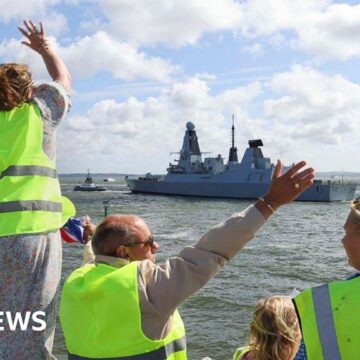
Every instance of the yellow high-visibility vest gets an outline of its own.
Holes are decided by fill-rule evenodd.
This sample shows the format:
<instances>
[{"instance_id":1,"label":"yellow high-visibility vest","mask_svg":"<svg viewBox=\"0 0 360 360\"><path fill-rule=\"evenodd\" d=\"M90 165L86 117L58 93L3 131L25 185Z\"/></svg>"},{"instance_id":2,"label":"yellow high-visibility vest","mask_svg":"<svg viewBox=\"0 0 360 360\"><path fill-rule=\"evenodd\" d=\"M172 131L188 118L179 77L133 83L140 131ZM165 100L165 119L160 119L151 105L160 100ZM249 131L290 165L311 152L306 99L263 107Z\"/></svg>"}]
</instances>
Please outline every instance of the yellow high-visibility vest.
<instances>
[{"instance_id":1,"label":"yellow high-visibility vest","mask_svg":"<svg viewBox=\"0 0 360 360\"><path fill-rule=\"evenodd\" d=\"M241 347L236 350L233 356L233 360L240 360L252 349L248 346L243 346L245 347Z\"/></svg>"},{"instance_id":2,"label":"yellow high-visibility vest","mask_svg":"<svg viewBox=\"0 0 360 360\"><path fill-rule=\"evenodd\" d=\"M306 347L307 357L310 360L356 360L360 358L360 277L356 277L352 279L340 281L334 281L324 285L305 290L295 297L294 301L300 320L304 343Z\"/></svg>"},{"instance_id":3,"label":"yellow high-visibility vest","mask_svg":"<svg viewBox=\"0 0 360 360\"><path fill-rule=\"evenodd\" d=\"M60 228L67 220L71 216L75 215L75 209L71 201L61 196L60 185L57 176L55 165L43 151L43 125L39 108L35 103L27 103L8 111L0 111L0 236L37 233L52 231Z\"/></svg>"},{"instance_id":4,"label":"yellow high-visibility vest","mask_svg":"<svg viewBox=\"0 0 360 360\"><path fill-rule=\"evenodd\" d=\"M144 360L187 360L185 329L179 313L175 311L171 319L172 325L170 333L163 339L155 340L148 338L142 331L141 313L138 294L138 262L134 261L120 268L114 267L106 264L86 265L76 270L69 276L64 285L61 299L60 312L60 319L69 355L69 360L107 358L123 360L129 359Z\"/></svg>"}]
</instances>

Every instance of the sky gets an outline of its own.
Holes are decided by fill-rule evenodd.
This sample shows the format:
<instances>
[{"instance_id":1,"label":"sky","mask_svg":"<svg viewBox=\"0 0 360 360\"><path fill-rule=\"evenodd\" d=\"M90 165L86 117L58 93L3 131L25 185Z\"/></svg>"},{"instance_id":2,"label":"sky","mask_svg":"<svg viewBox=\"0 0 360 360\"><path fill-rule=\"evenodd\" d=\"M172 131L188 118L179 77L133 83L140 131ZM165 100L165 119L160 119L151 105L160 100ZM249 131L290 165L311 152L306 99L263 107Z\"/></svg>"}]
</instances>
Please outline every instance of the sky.
<instances>
[{"instance_id":1,"label":"sky","mask_svg":"<svg viewBox=\"0 0 360 360\"><path fill-rule=\"evenodd\" d=\"M73 78L72 109L60 126L57 135L57 164L59 173L86 172L89 167L92 172L143 173L165 173L168 165L178 155L169 153L180 150L187 121L194 122L201 150L215 156L220 153L226 158L230 144L231 117L235 115L236 143L240 159L250 139L262 138L264 144L263 153L274 162L279 157L286 165L304 159L318 171L360 171L360 13L360 4L356 1L304 0L46 0L0 0L1 11L0 16L0 62L21 62L29 65L38 84L50 80L40 56L21 44L22 37L17 28L23 19L42 21L51 42L67 65Z\"/></svg>"}]
</instances>

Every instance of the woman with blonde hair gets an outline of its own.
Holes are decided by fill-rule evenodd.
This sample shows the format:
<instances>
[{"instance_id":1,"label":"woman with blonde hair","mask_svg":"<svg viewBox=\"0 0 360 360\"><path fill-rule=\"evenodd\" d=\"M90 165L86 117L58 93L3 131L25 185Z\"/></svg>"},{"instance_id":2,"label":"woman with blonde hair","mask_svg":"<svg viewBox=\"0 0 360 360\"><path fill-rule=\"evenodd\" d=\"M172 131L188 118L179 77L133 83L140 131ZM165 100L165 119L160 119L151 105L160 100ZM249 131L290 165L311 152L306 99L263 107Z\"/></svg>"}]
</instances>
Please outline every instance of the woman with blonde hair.
<instances>
[{"instance_id":1,"label":"woman with blonde hair","mask_svg":"<svg viewBox=\"0 0 360 360\"><path fill-rule=\"evenodd\" d=\"M248 346L237 349L232 360L293 360L299 348L301 337L299 325L296 313L290 297L284 296L273 296L268 298L259 300L255 307L253 317L250 326L250 337Z\"/></svg>"},{"instance_id":2,"label":"woman with blonde hair","mask_svg":"<svg viewBox=\"0 0 360 360\"><path fill-rule=\"evenodd\" d=\"M60 282L62 259L61 239L58 230L75 211L73 205L66 199L62 197L55 165L55 136L57 126L67 113L70 105L69 94L71 87L71 78L64 63L51 46L45 34L42 24L38 26L30 21L25 21L19 29L26 39L23 43L41 56L53 81L35 86L28 65L13 63L0 64L0 311L5 315L1 317L0 338L0 359L15 359L19 360L32 359L54 359L51 353L55 328L57 304L57 294Z\"/></svg>"}]
</instances>

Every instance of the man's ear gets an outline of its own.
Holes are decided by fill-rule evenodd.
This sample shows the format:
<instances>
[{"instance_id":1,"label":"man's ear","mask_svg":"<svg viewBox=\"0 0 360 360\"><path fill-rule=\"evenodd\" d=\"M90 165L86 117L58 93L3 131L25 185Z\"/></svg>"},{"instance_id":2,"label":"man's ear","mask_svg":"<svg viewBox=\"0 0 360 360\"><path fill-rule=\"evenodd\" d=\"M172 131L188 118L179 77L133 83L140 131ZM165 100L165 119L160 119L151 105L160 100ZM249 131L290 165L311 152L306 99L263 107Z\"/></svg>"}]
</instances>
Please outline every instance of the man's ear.
<instances>
[{"instance_id":1,"label":"man's ear","mask_svg":"<svg viewBox=\"0 0 360 360\"><path fill-rule=\"evenodd\" d=\"M116 253L117 257L125 259L129 259L128 248L124 246L120 245L116 250Z\"/></svg>"}]
</instances>

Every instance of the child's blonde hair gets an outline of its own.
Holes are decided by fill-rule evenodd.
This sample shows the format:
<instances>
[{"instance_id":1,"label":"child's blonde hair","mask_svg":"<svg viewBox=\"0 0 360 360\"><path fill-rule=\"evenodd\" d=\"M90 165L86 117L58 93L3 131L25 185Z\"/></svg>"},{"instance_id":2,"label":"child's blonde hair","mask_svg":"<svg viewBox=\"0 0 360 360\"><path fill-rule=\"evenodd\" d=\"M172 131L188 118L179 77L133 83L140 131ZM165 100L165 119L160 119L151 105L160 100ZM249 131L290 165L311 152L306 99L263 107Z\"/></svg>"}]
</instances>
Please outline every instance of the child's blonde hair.
<instances>
[{"instance_id":1,"label":"child's blonde hair","mask_svg":"<svg viewBox=\"0 0 360 360\"><path fill-rule=\"evenodd\" d=\"M298 349L301 338L300 328L295 310L290 297L284 296L273 296L266 299L259 300L255 307L253 318L250 325L250 348L254 359L259 360L292 360Z\"/></svg>"}]
</instances>

